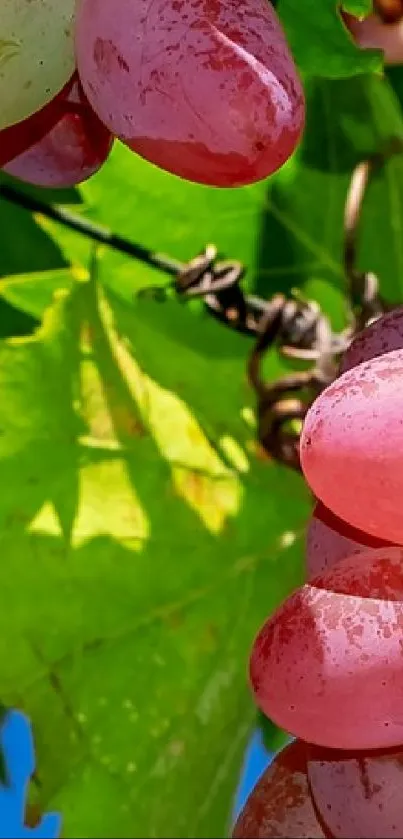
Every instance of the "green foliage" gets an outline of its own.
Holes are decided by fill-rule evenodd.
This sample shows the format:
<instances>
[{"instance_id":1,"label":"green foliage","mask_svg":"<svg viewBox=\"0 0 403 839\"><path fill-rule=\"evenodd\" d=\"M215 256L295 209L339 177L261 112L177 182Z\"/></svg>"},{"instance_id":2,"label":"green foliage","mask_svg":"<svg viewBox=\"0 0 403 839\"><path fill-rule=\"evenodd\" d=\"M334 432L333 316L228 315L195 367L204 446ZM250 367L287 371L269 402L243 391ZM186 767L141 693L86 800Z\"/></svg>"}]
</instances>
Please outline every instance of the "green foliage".
<instances>
[{"instance_id":1,"label":"green foliage","mask_svg":"<svg viewBox=\"0 0 403 839\"><path fill-rule=\"evenodd\" d=\"M7 608L1 612L1 695L7 704L24 707L33 721L37 749L40 807L62 810L66 836L201 836L224 835L244 744L256 716L246 679L249 648L260 623L301 576L301 537L310 502L300 479L259 458L247 412L252 400L245 383L245 364L250 342L209 320L199 305L193 311L173 300L165 305L132 299L133 289L155 281L155 274L110 253L99 256L100 284L76 265L90 266L88 244L45 224L49 240L38 226L38 242L64 248L51 269L20 275L22 256L14 239L19 272L3 280L2 295L6 304L36 319L44 316L42 327L30 337L5 339L0 346L0 456L4 491L0 497L2 554L1 585ZM211 192L181 183L118 149L103 173L82 189L83 209L124 232L187 257L220 229L219 244L253 262L266 186L234 193ZM62 267L67 258L76 268Z\"/></svg>"},{"instance_id":2,"label":"green foliage","mask_svg":"<svg viewBox=\"0 0 403 839\"><path fill-rule=\"evenodd\" d=\"M342 4L332 0L279 0L277 10L284 26L295 59L303 75L333 78L344 78L352 75L381 69L381 54L374 50L360 51L354 44L340 16L340 4L345 10L358 15L368 12L371 7L371 0L347 0Z\"/></svg>"},{"instance_id":3,"label":"green foliage","mask_svg":"<svg viewBox=\"0 0 403 839\"><path fill-rule=\"evenodd\" d=\"M75 234L0 202L0 432L0 517L2 610L0 616L0 701L24 709L32 719L37 746L38 784L33 794L40 808L62 810L65 837L209 837L226 835L231 804L244 745L256 717L246 678L250 644L262 621L302 576L304 528L311 502L300 478L266 460L256 446L245 366L251 342L209 319L201 304L183 305L173 297L165 304L133 297L137 289L167 281L154 271L104 249L93 270L91 246ZM241 190L217 191L180 182L118 147L101 173L77 191L61 196L84 215L150 246L187 260L210 240L227 256L244 260L249 268L246 285L264 296L297 286L320 301L338 329L345 322L344 281L341 257L343 209L352 166L392 135L402 136L401 74L363 76L374 57L358 55L346 36L330 0L309 16L310 0L280 0L283 20L295 10L295 48L305 71L317 74L326 52L326 75L355 75L348 80L311 78L307 82L308 121L303 144L290 162L271 181ZM393 302L402 298L403 159L395 157L380 170L370 188L363 218L359 265L379 272L383 294ZM285 366L273 352L266 373L273 378ZM317 54L305 31L318 25ZM272 744L280 741L269 725L265 734ZM305 27L296 36L298 14Z\"/></svg>"},{"instance_id":4,"label":"green foliage","mask_svg":"<svg viewBox=\"0 0 403 839\"><path fill-rule=\"evenodd\" d=\"M33 339L5 343L1 349L2 436L0 454L5 489L0 508L2 543L1 587L8 608L2 611L0 652L2 694L8 704L22 705L32 718L36 734L41 803L63 811L67 836L186 835L191 823L194 835L206 835L210 823L224 824L241 750L254 714L245 683L247 651L257 624L294 579L296 552L285 547L284 527L300 531L306 511L298 482L277 475L276 501L265 509L259 502L263 491L271 492L262 466L249 475L227 467L186 404L163 384L149 378L135 357L133 343L138 325L116 299L112 308L94 281L77 281L71 292L61 291L46 312L43 327ZM295 509L286 522L281 515L286 493L295 497ZM194 384L206 393L208 360ZM169 365L169 352L163 340L156 348ZM284 574L279 572L280 562L290 563ZM229 755L222 766L224 742Z\"/></svg>"}]
</instances>

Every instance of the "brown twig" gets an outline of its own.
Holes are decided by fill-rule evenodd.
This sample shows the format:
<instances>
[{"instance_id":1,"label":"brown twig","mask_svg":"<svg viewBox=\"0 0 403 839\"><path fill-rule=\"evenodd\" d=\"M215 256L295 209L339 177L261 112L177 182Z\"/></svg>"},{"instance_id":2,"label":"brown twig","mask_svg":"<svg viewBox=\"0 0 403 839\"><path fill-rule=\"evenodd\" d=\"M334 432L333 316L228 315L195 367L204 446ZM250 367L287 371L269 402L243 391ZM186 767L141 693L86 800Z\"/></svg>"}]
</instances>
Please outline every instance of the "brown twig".
<instances>
[{"instance_id":1,"label":"brown twig","mask_svg":"<svg viewBox=\"0 0 403 839\"><path fill-rule=\"evenodd\" d=\"M386 309L379 296L379 285L377 276L371 272L362 272L357 269L357 248L359 227L362 215L363 204L370 178L377 164L377 158L373 157L359 163L354 170L351 179L345 205L344 220L344 266L345 274L349 284L349 295L352 312L355 317L354 331L358 331L363 328L365 324L379 316Z\"/></svg>"},{"instance_id":2,"label":"brown twig","mask_svg":"<svg viewBox=\"0 0 403 839\"><path fill-rule=\"evenodd\" d=\"M344 240L343 257L345 274L349 285L349 295L353 318L353 334L359 331L383 313L388 307L379 294L379 284L378 277L372 272L363 272L357 269L357 252L359 231L362 215L364 201L371 178L377 169L391 157L403 152L403 139L398 137L392 137L384 144L383 148L358 164L353 171L345 203L344 222Z\"/></svg>"}]
</instances>

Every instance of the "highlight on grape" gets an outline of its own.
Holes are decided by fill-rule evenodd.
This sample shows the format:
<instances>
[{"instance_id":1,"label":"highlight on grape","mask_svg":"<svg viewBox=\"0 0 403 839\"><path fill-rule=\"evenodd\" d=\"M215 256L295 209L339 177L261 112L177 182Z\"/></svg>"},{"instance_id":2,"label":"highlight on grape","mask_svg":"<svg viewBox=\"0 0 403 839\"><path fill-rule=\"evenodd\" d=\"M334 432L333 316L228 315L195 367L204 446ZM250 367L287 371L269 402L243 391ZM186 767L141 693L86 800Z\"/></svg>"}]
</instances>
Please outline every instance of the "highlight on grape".
<instances>
[{"instance_id":1,"label":"highlight on grape","mask_svg":"<svg viewBox=\"0 0 403 839\"><path fill-rule=\"evenodd\" d=\"M288 159L298 144L304 126L305 104L302 85L275 10L267 0L167 0L135 0L38 0L33 15L25 0L2 0L0 54L0 168L25 182L46 187L74 186L91 176L106 162L115 138L152 163L180 177L215 187L235 187L259 181L278 170Z\"/></svg>"}]
</instances>

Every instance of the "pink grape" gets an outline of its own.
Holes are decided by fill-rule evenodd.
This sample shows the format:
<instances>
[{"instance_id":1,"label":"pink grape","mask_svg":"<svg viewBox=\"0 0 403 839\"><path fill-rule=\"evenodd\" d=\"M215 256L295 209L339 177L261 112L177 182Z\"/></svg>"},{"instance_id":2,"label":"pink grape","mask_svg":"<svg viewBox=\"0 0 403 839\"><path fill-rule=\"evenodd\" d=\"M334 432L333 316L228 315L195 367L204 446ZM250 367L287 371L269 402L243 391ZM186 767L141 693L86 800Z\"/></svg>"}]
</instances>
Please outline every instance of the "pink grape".
<instances>
[{"instance_id":1,"label":"pink grape","mask_svg":"<svg viewBox=\"0 0 403 839\"><path fill-rule=\"evenodd\" d=\"M342 373L363 362L382 355L389 352L403 348L403 307L399 307L381 317L358 334L346 352L343 358L340 372Z\"/></svg>"},{"instance_id":2,"label":"pink grape","mask_svg":"<svg viewBox=\"0 0 403 839\"><path fill-rule=\"evenodd\" d=\"M307 779L306 745L300 741L294 741L279 753L265 772L250 795L238 819L232 834L233 839L266 839L266 837L287 837L291 839L322 839L325 834L313 807Z\"/></svg>"},{"instance_id":3,"label":"pink grape","mask_svg":"<svg viewBox=\"0 0 403 839\"><path fill-rule=\"evenodd\" d=\"M320 815L326 822L333 836L345 839L352 837L361 837L365 839L392 839L403 836L403 746L398 750L363 752L350 752L323 749L310 745L308 749L308 774L313 798Z\"/></svg>"},{"instance_id":4,"label":"pink grape","mask_svg":"<svg viewBox=\"0 0 403 839\"><path fill-rule=\"evenodd\" d=\"M303 129L305 108L302 86L275 11L267 0L158 0L146 0L79 0L76 15L76 50L79 73L88 99L102 121L135 152L160 167L189 180L220 187L240 186L262 179L279 169L294 151Z\"/></svg>"},{"instance_id":5,"label":"pink grape","mask_svg":"<svg viewBox=\"0 0 403 839\"><path fill-rule=\"evenodd\" d=\"M378 539L351 526L337 517L320 502L316 506L307 530L306 547L307 575L309 579L325 572L342 559L370 547L375 549L381 547L392 546L392 543Z\"/></svg>"},{"instance_id":6,"label":"pink grape","mask_svg":"<svg viewBox=\"0 0 403 839\"><path fill-rule=\"evenodd\" d=\"M76 74L69 86L65 88L64 95L57 98L57 102L47 106L34 118L16 126L5 130L22 138L22 142L27 142L28 147L3 166L3 171L31 184L47 187L66 187L76 185L94 174L106 160L112 148L113 138L109 131L100 121L91 108L83 92Z\"/></svg>"},{"instance_id":7,"label":"pink grape","mask_svg":"<svg viewBox=\"0 0 403 839\"><path fill-rule=\"evenodd\" d=\"M370 549L341 560L331 570L315 578L291 595L265 624L255 640L250 661L250 677L256 700L262 711L281 727L306 741L331 748L354 749L388 748L403 743L403 548Z\"/></svg>"},{"instance_id":8,"label":"pink grape","mask_svg":"<svg viewBox=\"0 0 403 839\"><path fill-rule=\"evenodd\" d=\"M301 437L300 451L302 469L313 492L332 512L352 525L374 536L401 544L403 540L403 520L401 502L403 491L403 350L396 350L361 364L343 374L318 397L306 416Z\"/></svg>"},{"instance_id":9,"label":"pink grape","mask_svg":"<svg viewBox=\"0 0 403 839\"><path fill-rule=\"evenodd\" d=\"M345 13L343 16L346 24L357 45L363 49L381 49L384 54L384 60L386 64L393 65L403 64L403 20L399 20L394 23L384 23L380 17L376 14L372 14L361 20Z\"/></svg>"}]
</instances>

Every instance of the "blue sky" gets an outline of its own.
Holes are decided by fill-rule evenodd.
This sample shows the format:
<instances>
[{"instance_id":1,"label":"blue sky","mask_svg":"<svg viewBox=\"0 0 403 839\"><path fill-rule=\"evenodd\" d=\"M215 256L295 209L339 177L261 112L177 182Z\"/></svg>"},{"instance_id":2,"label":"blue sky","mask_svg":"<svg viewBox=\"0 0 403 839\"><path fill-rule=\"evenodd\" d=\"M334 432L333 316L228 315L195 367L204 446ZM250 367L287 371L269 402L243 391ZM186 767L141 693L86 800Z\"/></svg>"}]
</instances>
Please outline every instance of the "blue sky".
<instances>
[{"instance_id":1,"label":"blue sky","mask_svg":"<svg viewBox=\"0 0 403 839\"><path fill-rule=\"evenodd\" d=\"M58 839L61 832L61 817L57 814L46 814L35 828L29 828L24 825L24 820L27 790L30 780L35 768L35 758L33 738L30 723L26 716L18 711L8 711L0 729L0 743L6 766L6 784L0 786L0 839L6 839L11 836L15 839Z\"/></svg>"}]
</instances>

